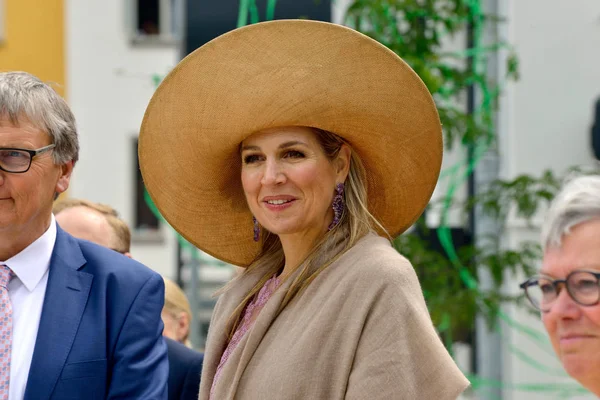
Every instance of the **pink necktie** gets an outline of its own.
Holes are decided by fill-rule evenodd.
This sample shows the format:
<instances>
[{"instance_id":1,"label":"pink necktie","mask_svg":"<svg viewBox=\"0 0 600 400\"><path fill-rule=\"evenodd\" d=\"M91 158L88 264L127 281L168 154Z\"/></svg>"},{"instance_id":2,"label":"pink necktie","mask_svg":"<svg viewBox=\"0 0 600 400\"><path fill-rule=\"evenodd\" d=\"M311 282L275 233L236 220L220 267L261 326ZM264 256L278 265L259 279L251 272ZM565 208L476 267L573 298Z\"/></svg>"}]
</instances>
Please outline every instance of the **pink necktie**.
<instances>
[{"instance_id":1,"label":"pink necktie","mask_svg":"<svg viewBox=\"0 0 600 400\"><path fill-rule=\"evenodd\" d=\"M12 307L7 287L10 280L13 274L11 269L5 265L0 265L0 400L8 400L9 396L10 370L12 339Z\"/></svg>"}]
</instances>

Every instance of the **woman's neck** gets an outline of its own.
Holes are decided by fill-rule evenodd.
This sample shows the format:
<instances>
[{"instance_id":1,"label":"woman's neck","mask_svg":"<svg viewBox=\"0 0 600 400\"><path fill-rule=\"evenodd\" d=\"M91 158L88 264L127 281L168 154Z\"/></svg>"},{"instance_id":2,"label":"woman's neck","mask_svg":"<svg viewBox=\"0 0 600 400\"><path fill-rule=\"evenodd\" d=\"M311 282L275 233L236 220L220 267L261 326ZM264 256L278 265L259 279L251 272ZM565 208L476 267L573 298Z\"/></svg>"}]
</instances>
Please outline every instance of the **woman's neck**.
<instances>
[{"instance_id":1,"label":"woman's neck","mask_svg":"<svg viewBox=\"0 0 600 400\"><path fill-rule=\"evenodd\" d=\"M280 275L280 278L284 279L291 275L305 260L313 249L316 243L323 237L324 233L320 233L319 235L281 235L280 238L285 259L284 269Z\"/></svg>"}]
</instances>

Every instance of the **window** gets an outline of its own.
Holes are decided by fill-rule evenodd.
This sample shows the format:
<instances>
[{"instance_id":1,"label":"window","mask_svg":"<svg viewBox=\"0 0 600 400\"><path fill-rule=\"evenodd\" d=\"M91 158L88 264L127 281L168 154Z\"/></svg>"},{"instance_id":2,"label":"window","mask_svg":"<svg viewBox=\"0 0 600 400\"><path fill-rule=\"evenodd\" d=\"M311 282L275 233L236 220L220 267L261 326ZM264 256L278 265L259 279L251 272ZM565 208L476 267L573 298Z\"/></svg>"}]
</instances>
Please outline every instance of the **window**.
<instances>
[{"instance_id":1,"label":"window","mask_svg":"<svg viewBox=\"0 0 600 400\"><path fill-rule=\"evenodd\" d=\"M181 25L185 30L184 53L188 54L209 41L220 35L236 28L240 4L240 0L216 0L210 1L188 0L185 6L185 23ZM332 0L288 0L275 2L274 19L288 19L307 18L312 20L331 21ZM270 1L264 0L255 0L260 20L264 22L266 18L267 6ZM250 16L248 16L247 23L251 22Z\"/></svg>"},{"instance_id":2,"label":"window","mask_svg":"<svg viewBox=\"0 0 600 400\"><path fill-rule=\"evenodd\" d=\"M155 215L146 201L146 192L139 166L138 153L138 140L136 136L133 141L132 151L133 155L134 177L135 186L134 201L134 222L132 235L132 239L136 241L153 241L162 240L162 235L160 229L160 224L159 219Z\"/></svg>"},{"instance_id":3,"label":"window","mask_svg":"<svg viewBox=\"0 0 600 400\"><path fill-rule=\"evenodd\" d=\"M180 27L181 29L183 0L131 0L133 3L133 19L132 24L133 38L134 42L156 41L169 42L176 42L181 36Z\"/></svg>"}]
</instances>

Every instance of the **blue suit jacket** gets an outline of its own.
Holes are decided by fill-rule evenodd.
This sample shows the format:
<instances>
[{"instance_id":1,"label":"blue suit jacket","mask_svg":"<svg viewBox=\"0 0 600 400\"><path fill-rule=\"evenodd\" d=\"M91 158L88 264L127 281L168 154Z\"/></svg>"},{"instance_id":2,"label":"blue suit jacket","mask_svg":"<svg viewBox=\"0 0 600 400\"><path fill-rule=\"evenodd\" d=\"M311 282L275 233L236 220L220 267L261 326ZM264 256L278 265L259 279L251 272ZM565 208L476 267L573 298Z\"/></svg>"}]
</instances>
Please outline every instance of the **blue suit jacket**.
<instances>
[{"instance_id":1,"label":"blue suit jacket","mask_svg":"<svg viewBox=\"0 0 600 400\"><path fill-rule=\"evenodd\" d=\"M199 390L200 378L203 362L203 353L191 349L180 343L165 337L168 351L169 366L168 395L169 400L197 400L199 395Z\"/></svg>"},{"instance_id":2,"label":"blue suit jacket","mask_svg":"<svg viewBox=\"0 0 600 400\"><path fill-rule=\"evenodd\" d=\"M166 346L162 338L163 325L160 316L164 301L164 283L160 276L143 265L112 250L72 237L57 226L57 237L50 263L47 287L24 398L28 400L61 399L167 399L168 358Z\"/></svg>"}]
</instances>

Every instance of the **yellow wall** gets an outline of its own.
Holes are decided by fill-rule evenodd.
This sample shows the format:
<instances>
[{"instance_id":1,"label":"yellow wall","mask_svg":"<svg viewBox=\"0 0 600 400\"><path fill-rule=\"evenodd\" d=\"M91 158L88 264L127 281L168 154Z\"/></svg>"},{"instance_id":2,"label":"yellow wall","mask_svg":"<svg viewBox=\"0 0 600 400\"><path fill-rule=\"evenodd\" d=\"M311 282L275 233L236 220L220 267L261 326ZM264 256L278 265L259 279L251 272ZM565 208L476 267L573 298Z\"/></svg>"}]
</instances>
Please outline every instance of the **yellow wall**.
<instances>
[{"instance_id":1,"label":"yellow wall","mask_svg":"<svg viewBox=\"0 0 600 400\"><path fill-rule=\"evenodd\" d=\"M65 96L65 49L64 26L64 11L63 0L4 0L4 18L5 26L3 39L0 43L0 71L19 70L24 70L37 76L44 81L58 84L53 86L61 95Z\"/></svg>"}]
</instances>

